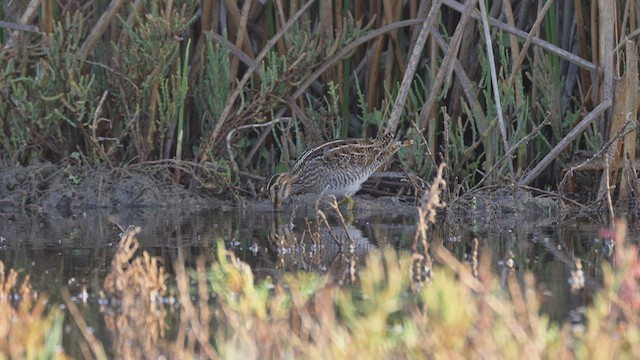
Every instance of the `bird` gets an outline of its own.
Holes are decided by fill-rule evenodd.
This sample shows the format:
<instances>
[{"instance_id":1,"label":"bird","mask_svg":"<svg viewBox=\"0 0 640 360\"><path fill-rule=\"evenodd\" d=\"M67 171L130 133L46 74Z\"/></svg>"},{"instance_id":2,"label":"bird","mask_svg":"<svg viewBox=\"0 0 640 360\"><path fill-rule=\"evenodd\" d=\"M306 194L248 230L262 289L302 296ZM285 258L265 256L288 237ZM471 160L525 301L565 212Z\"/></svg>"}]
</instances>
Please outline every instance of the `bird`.
<instances>
[{"instance_id":1,"label":"bird","mask_svg":"<svg viewBox=\"0 0 640 360\"><path fill-rule=\"evenodd\" d=\"M280 208L292 195L307 193L311 193L344 197L347 202L347 209L352 210L354 203L351 197L360 189L362 185L380 166L384 164L401 148L412 144L411 140L398 141L393 134L389 133L375 139L363 138L355 138L330 141L311 148L303 153L288 172L273 175L269 181L267 187L271 201L276 209Z\"/></svg>"}]
</instances>

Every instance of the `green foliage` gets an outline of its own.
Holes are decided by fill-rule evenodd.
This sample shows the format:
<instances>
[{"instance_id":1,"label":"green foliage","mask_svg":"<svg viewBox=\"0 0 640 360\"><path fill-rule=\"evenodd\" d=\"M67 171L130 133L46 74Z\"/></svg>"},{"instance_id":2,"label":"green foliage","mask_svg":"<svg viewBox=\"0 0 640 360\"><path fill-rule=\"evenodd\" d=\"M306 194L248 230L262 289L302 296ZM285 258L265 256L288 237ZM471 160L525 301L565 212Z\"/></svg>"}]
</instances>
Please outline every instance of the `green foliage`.
<instances>
[{"instance_id":1,"label":"green foliage","mask_svg":"<svg viewBox=\"0 0 640 360\"><path fill-rule=\"evenodd\" d=\"M231 89L231 77L230 70L229 53L227 49L221 46L214 44L210 34L205 34L206 40L200 56L203 59L199 74L199 79L194 90L195 98L195 103L198 110L205 115L202 124L202 133L208 133L213 130L213 124L217 122L226 104L226 100Z\"/></svg>"},{"instance_id":2,"label":"green foliage","mask_svg":"<svg viewBox=\"0 0 640 360\"><path fill-rule=\"evenodd\" d=\"M499 278L487 272L482 283L463 268L455 272L446 266L437 267L433 281L416 292L411 289L409 254L397 254L394 250L374 251L367 258L365 267L359 271L360 282L353 287L337 288L330 285L326 276L310 273L287 274L279 282L272 279L256 282L249 267L224 250L223 244L218 242L218 261L212 265L207 277L212 293L216 294L216 317L211 340L222 357L257 357L267 349L270 356L281 357L291 353L303 358L388 357L405 356L421 358L467 358L482 353L493 358L514 358L525 352L532 358L555 357L570 353L574 347L578 356L591 352L599 336L615 333L614 329L600 324L611 324L612 304L621 283L621 275L607 274L615 285L597 299L594 307L589 309L588 331L571 339L570 324L551 323L546 316L540 314L539 296L535 289L533 277L528 274L521 285L513 276L509 277L508 288L501 288ZM637 332L628 331L620 342L611 336L603 337L605 353L629 356L638 352ZM255 334L265 334L258 339Z\"/></svg>"},{"instance_id":3,"label":"green foliage","mask_svg":"<svg viewBox=\"0 0 640 360\"><path fill-rule=\"evenodd\" d=\"M113 45L115 72L127 75L123 78L118 78L112 92L120 97L116 114L111 115L117 118L126 119L136 118L135 129L131 133L135 148L142 160L146 160L155 154L159 155L162 151L167 129L175 122L183 107L186 94L183 81L186 74L182 74L180 55L181 43L176 36L188 29L194 19L189 19L196 5L192 2L187 2L174 8L173 13L168 16L155 6L151 6L151 11L143 15L133 12L137 19L136 26L129 26L124 20L120 20L126 31L126 46ZM122 130L126 129L127 124L121 123ZM182 60L188 62L188 57Z\"/></svg>"},{"instance_id":4,"label":"green foliage","mask_svg":"<svg viewBox=\"0 0 640 360\"><path fill-rule=\"evenodd\" d=\"M33 76L25 76L16 72L15 67L12 61L1 65L5 70L3 83L8 86L6 95L13 106L3 108L3 118L10 135L8 139L2 139L11 156L23 146L34 149L35 144L43 151L56 154L58 158L63 157L73 150L74 140L84 137L84 141L76 146L84 149L88 144L88 131L96 104L96 90L94 84L94 75L84 74L82 70L83 64L76 55L84 36L83 19L81 14L76 13L73 17L69 16L61 23L56 24L50 38L49 45L45 50L43 58L36 62Z\"/></svg>"},{"instance_id":5,"label":"green foliage","mask_svg":"<svg viewBox=\"0 0 640 360\"><path fill-rule=\"evenodd\" d=\"M348 122L350 119L341 119L341 113L339 105L340 100L339 91L337 84L330 82L327 86L327 94L323 99L321 106L314 106L310 98L308 105L305 109L305 114L310 120L314 130L322 134L323 138L328 140L344 138L346 137L342 132L342 128L341 123ZM298 143L298 154L302 154L308 145L304 143Z\"/></svg>"},{"instance_id":6,"label":"green foliage","mask_svg":"<svg viewBox=\"0 0 640 360\"><path fill-rule=\"evenodd\" d=\"M376 108L372 111L370 111L366 100L365 95L361 89L359 82L355 82L358 103L357 104L360 115L359 117L363 123L363 127L370 125L380 126L382 123L384 113L388 112L388 111L391 106L391 99L384 100L380 108Z\"/></svg>"}]
</instances>

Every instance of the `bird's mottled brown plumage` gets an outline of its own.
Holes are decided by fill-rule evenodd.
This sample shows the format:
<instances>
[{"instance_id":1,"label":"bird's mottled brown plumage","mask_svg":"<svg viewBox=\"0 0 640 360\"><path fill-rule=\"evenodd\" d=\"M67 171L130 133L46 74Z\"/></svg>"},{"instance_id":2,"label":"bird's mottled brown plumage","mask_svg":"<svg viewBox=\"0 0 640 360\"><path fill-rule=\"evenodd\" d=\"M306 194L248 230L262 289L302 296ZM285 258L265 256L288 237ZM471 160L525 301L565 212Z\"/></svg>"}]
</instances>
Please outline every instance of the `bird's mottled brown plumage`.
<instances>
[{"instance_id":1,"label":"bird's mottled brown plumage","mask_svg":"<svg viewBox=\"0 0 640 360\"><path fill-rule=\"evenodd\" d=\"M350 197L358 191L364 181L402 147L409 145L411 141L400 142L394 138L392 134L388 134L380 138L374 139L350 139L330 141L310 149L303 153L289 172L274 175L267 186L271 200L276 208L280 207L290 196L302 193L332 194L333 195Z\"/></svg>"}]
</instances>

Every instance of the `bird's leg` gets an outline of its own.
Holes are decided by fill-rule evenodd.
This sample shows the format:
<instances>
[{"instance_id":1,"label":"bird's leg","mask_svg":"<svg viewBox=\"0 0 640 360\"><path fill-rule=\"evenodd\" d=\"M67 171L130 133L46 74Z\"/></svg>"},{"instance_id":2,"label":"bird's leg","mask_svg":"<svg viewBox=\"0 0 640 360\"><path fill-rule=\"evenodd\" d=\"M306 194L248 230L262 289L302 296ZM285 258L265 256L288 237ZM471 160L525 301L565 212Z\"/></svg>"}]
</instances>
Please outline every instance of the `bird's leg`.
<instances>
[{"instance_id":1,"label":"bird's leg","mask_svg":"<svg viewBox=\"0 0 640 360\"><path fill-rule=\"evenodd\" d=\"M338 202L338 205L346 204L346 210L351 211L353 210L355 203L355 202L351 196L346 196Z\"/></svg>"},{"instance_id":2,"label":"bird's leg","mask_svg":"<svg viewBox=\"0 0 640 360\"><path fill-rule=\"evenodd\" d=\"M345 223L345 225L350 224L352 224L354 220L354 215L353 210L355 202L354 201L350 196L346 196L338 202L337 201L336 205L339 206L346 203L346 217L343 218L342 213L340 213L340 211L336 206L336 210L338 211L340 217Z\"/></svg>"},{"instance_id":3,"label":"bird's leg","mask_svg":"<svg viewBox=\"0 0 640 360\"><path fill-rule=\"evenodd\" d=\"M355 203L355 202L351 196L347 196L349 197L346 197L347 208L346 209L351 212L353 210Z\"/></svg>"}]
</instances>

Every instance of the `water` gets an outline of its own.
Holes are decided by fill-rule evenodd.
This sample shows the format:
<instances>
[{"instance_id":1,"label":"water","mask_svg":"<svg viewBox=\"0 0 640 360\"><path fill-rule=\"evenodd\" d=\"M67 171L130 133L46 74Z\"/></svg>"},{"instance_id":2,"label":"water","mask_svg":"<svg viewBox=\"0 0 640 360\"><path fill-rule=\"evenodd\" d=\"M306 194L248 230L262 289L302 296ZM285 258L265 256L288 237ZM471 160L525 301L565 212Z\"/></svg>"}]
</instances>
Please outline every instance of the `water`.
<instances>
[{"instance_id":1,"label":"water","mask_svg":"<svg viewBox=\"0 0 640 360\"><path fill-rule=\"evenodd\" d=\"M71 216L19 215L13 221L0 216L0 259L9 268L19 269L29 275L34 289L51 295L51 303L64 304L60 289L67 288L96 336L107 344L109 338L99 306L99 292L114 254L116 241L120 238L120 229L115 224L140 226L143 230L138 237L142 249L162 258L169 273L173 273L173 265L180 255L188 267L194 267L197 259L203 256L208 262L215 261L217 244L220 240L242 260L250 265L256 277L277 276L287 271L313 271L331 274L336 283L347 282L354 257L358 266L362 266L364 255L372 249L390 246L396 249L409 249L415 234L415 216L375 213L363 217L357 216L343 224L328 212L329 227L312 213L294 215L267 211L219 210L199 211L190 209L168 208L159 209L133 208L114 213L102 210L79 212ZM430 235L432 241L442 244L461 261L470 261L476 245L480 256L490 256L492 267L500 275L513 270L520 276L528 269L536 274L539 288L544 290L543 309L554 319L563 320L568 318L573 310L588 300L583 297L577 299L571 294L569 282L575 259L582 259L588 289L596 290L600 277L600 262L609 260L610 244L600 238L601 218L573 217L541 219L524 219L512 214L500 218L461 222L439 221ZM75 327L68 324L65 328L69 339L80 335ZM636 230L631 222L630 232L638 234ZM347 232L353 241L347 241Z\"/></svg>"}]
</instances>

